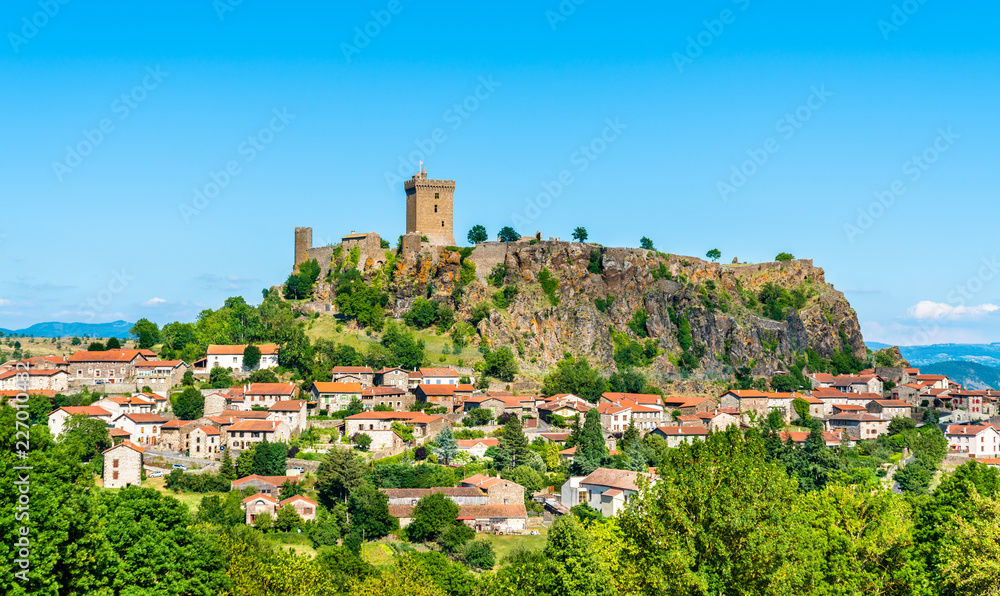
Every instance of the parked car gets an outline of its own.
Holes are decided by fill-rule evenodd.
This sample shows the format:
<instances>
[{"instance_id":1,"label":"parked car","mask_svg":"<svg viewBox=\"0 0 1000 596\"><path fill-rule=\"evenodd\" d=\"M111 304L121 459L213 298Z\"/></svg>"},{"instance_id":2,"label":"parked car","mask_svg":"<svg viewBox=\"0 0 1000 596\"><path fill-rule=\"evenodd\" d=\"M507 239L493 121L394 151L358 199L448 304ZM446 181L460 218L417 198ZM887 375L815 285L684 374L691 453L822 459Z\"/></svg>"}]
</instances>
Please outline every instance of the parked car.
<instances>
[{"instance_id":1,"label":"parked car","mask_svg":"<svg viewBox=\"0 0 1000 596\"><path fill-rule=\"evenodd\" d=\"M147 477L153 478L154 477L161 477L165 474L163 470L155 470L146 475L148 476Z\"/></svg>"},{"instance_id":2,"label":"parked car","mask_svg":"<svg viewBox=\"0 0 1000 596\"><path fill-rule=\"evenodd\" d=\"M291 472L299 474L304 474L305 472L304 468L302 467L297 466L287 469Z\"/></svg>"},{"instance_id":3,"label":"parked car","mask_svg":"<svg viewBox=\"0 0 1000 596\"><path fill-rule=\"evenodd\" d=\"M189 468L181 464L173 464L172 469L178 470L185 471Z\"/></svg>"}]
</instances>

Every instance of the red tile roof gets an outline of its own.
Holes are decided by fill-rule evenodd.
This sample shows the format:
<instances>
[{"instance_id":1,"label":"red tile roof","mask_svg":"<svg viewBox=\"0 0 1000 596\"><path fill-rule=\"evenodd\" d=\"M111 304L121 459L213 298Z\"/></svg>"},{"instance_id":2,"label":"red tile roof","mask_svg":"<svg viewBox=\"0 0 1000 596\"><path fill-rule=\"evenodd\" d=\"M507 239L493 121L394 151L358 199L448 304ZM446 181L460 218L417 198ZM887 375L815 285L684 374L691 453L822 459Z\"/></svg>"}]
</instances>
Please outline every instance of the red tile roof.
<instances>
[{"instance_id":1,"label":"red tile roof","mask_svg":"<svg viewBox=\"0 0 1000 596\"><path fill-rule=\"evenodd\" d=\"M362 385L356 382L314 382L313 386L318 393L335 393L339 394L354 393L361 394L363 390Z\"/></svg>"},{"instance_id":2,"label":"red tile roof","mask_svg":"<svg viewBox=\"0 0 1000 596\"><path fill-rule=\"evenodd\" d=\"M258 493L254 495L243 499L242 502L245 504L255 501L260 500L264 500L276 505L278 504L278 500L273 497L266 495L262 493Z\"/></svg>"},{"instance_id":3,"label":"red tile roof","mask_svg":"<svg viewBox=\"0 0 1000 596\"><path fill-rule=\"evenodd\" d=\"M170 361L151 361L139 362L135 364L135 368L159 368L163 367L170 368L175 368L186 363L180 360L172 360Z\"/></svg>"},{"instance_id":4,"label":"red tile roof","mask_svg":"<svg viewBox=\"0 0 1000 596\"><path fill-rule=\"evenodd\" d=\"M71 363L80 362L103 362L126 363L131 362L137 358L142 358L143 356L139 350L110 350L108 351L79 351L72 355L67 361Z\"/></svg>"},{"instance_id":5,"label":"red tile roof","mask_svg":"<svg viewBox=\"0 0 1000 596\"><path fill-rule=\"evenodd\" d=\"M135 423L146 424L161 424L166 422L166 419L157 414L147 413L131 413L122 415Z\"/></svg>"},{"instance_id":6,"label":"red tile roof","mask_svg":"<svg viewBox=\"0 0 1000 596\"><path fill-rule=\"evenodd\" d=\"M649 474L625 470L621 470L605 468L599 468L579 482L581 485L586 484L609 487L624 490L634 491L639 490L637 483L640 474L647 479L652 478Z\"/></svg>"},{"instance_id":7,"label":"red tile roof","mask_svg":"<svg viewBox=\"0 0 1000 596\"><path fill-rule=\"evenodd\" d=\"M295 391L295 386L291 383L254 383L249 385L249 389L243 393L246 395L293 395Z\"/></svg>"},{"instance_id":8,"label":"red tile roof","mask_svg":"<svg viewBox=\"0 0 1000 596\"><path fill-rule=\"evenodd\" d=\"M279 411L283 411L298 412L308 403L304 400L285 400L283 401L278 401L268 409L272 412Z\"/></svg>"},{"instance_id":9,"label":"red tile roof","mask_svg":"<svg viewBox=\"0 0 1000 596\"><path fill-rule=\"evenodd\" d=\"M91 417L111 416L111 412L101 407L95 406L65 406L57 409L51 413L62 410L71 415L84 414Z\"/></svg>"},{"instance_id":10,"label":"red tile roof","mask_svg":"<svg viewBox=\"0 0 1000 596\"><path fill-rule=\"evenodd\" d=\"M219 435L221 434L219 430L213 427L209 426L201 426L196 429L200 430L207 435Z\"/></svg>"},{"instance_id":11,"label":"red tile roof","mask_svg":"<svg viewBox=\"0 0 1000 596\"><path fill-rule=\"evenodd\" d=\"M431 396L454 396L455 390L455 386L451 385L433 384L418 384L417 389L426 395Z\"/></svg>"},{"instance_id":12,"label":"red tile roof","mask_svg":"<svg viewBox=\"0 0 1000 596\"><path fill-rule=\"evenodd\" d=\"M144 454L144 449L141 447L129 441L124 441L102 452L102 454L106 453L115 449L123 447L129 448L141 454Z\"/></svg>"},{"instance_id":13,"label":"red tile roof","mask_svg":"<svg viewBox=\"0 0 1000 596\"><path fill-rule=\"evenodd\" d=\"M654 429L665 435L670 436L689 436L708 435L709 431L701 426L693 425L691 426L661 426Z\"/></svg>"},{"instance_id":14,"label":"red tile roof","mask_svg":"<svg viewBox=\"0 0 1000 596\"><path fill-rule=\"evenodd\" d=\"M372 374L373 372L371 368L366 366L337 366L332 368L332 374L336 375L337 374Z\"/></svg>"},{"instance_id":15,"label":"red tile roof","mask_svg":"<svg viewBox=\"0 0 1000 596\"><path fill-rule=\"evenodd\" d=\"M243 420L230 427L227 431L230 433L243 431L258 432L275 432L281 422L269 420Z\"/></svg>"}]
</instances>

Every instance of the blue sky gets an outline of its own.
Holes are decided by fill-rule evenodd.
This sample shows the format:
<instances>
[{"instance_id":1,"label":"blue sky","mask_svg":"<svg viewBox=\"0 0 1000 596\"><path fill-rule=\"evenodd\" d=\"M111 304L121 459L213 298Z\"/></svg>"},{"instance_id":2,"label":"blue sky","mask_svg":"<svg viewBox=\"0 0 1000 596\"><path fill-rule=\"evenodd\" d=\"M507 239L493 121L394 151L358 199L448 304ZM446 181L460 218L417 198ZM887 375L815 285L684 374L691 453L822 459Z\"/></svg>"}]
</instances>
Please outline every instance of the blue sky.
<instances>
[{"instance_id":1,"label":"blue sky","mask_svg":"<svg viewBox=\"0 0 1000 596\"><path fill-rule=\"evenodd\" d=\"M41 321L186 320L238 293L257 303L262 288L283 282L291 267L293 227L312 225L317 246L356 229L395 239L405 228L402 180L423 157L431 177L457 179L455 225L458 237L475 224L565 238L580 224L604 246L636 245L645 234L664 252L698 255L719 247L725 260L767 261L783 250L815 261L857 309L866 339L904 344L1000 341L1000 261L992 237L998 213L998 38L994 29L1000 8L989 2L844 2L819 6L749 0L658 4L577 0L483 4L378 0L334 6L317 2L75 2L10 0L0 10L0 116L5 142L0 145L0 327L19 328Z\"/></svg>"}]
</instances>

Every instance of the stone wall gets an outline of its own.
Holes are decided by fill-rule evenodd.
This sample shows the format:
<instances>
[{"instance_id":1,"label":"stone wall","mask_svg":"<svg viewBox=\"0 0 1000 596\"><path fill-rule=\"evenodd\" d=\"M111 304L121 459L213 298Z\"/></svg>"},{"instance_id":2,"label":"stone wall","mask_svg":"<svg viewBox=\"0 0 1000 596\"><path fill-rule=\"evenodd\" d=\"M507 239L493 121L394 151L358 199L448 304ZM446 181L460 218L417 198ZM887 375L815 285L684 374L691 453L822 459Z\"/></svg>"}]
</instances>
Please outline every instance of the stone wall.
<instances>
[{"instance_id":1,"label":"stone wall","mask_svg":"<svg viewBox=\"0 0 1000 596\"><path fill-rule=\"evenodd\" d=\"M310 258L316 258L310 256L309 252L312 247L312 227L296 227L294 241L294 267L297 271L298 266Z\"/></svg>"}]
</instances>

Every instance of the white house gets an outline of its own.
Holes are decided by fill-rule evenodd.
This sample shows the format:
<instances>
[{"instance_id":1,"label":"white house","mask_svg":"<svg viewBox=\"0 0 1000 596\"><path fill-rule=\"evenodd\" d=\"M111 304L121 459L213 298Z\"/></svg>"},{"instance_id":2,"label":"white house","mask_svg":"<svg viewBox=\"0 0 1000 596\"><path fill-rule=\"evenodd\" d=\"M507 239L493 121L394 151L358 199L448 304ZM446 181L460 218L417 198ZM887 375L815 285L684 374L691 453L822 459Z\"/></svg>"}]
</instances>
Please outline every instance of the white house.
<instances>
[{"instance_id":1,"label":"white house","mask_svg":"<svg viewBox=\"0 0 1000 596\"><path fill-rule=\"evenodd\" d=\"M156 404L142 397L136 396L113 396L103 398L92 405L104 408L112 413L112 420L124 414L141 413L153 413Z\"/></svg>"},{"instance_id":2,"label":"white house","mask_svg":"<svg viewBox=\"0 0 1000 596\"><path fill-rule=\"evenodd\" d=\"M659 426L650 433L665 439L669 447L676 447L683 443L692 444L696 441L703 441L708 437L709 433L708 429L700 425L695 424L687 426Z\"/></svg>"},{"instance_id":3,"label":"white house","mask_svg":"<svg viewBox=\"0 0 1000 596\"><path fill-rule=\"evenodd\" d=\"M307 401L303 400L288 400L286 401L279 401L269 408L269 413L267 420L282 421L289 425L291 433L298 433L306 430L307 418Z\"/></svg>"},{"instance_id":4,"label":"white house","mask_svg":"<svg viewBox=\"0 0 1000 596\"><path fill-rule=\"evenodd\" d=\"M207 350L206 363L206 368L210 370L215 367L219 367L234 371L251 372L255 370L273 368L278 366L279 345L264 344L256 346L260 351L261 355L260 361L257 367L251 368L245 367L243 363L243 354L248 345L209 345Z\"/></svg>"},{"instance_id":5,"label":"white house","mask_svg":"<svg viewBox=\"0 0 1000 596\"><path fill-rule=\"evenodd\" d=\"M114 427L122 429L129 433L133 441L140 444L155 445L159 439L160 433L160 427L168 421L158 414L147 413L136 413L134 414L123 414L114 419L113 423Z\"/></svg>"},{"instance_id":6,"label":"white house","mask_svg":"<svg viewBox=\"0 0 1000 596\"><path fill-rule=\"evenodd\" d=\"M411 389L421 384L446 384L459 385L460 376L457 372L449 368L421 368L409 374L409 385Z\"/></svg>"},{"instance_id":7,"label":"white house","mask_svg":"<svg viewBox=\"0 0 1000 596\"><path fill-rule=\"evenodd\" d=\"M563 484L561 491L561 503L568 508L581 504L586 504L599 511L606 517L614 516L634 494L640 490L638 485L640 475L647 481L653 481L655 477L649 474L631 471L603 468L599 468L587 477L572 477Z\"/></svg>"},{"instance_id":8,"label":"white house","mask_svg":"<svg viewBox=\"0 0 1000 596\"><path fill-rule=\"evenodd\" d=\"M112 413L102 407L92 406L65 406L55 410L48 415L48 427L53 438L57 438L61 434L66 420L73 415L85 415L91 418L101 419L106 424L110 424L112 420Z\"/></svg>"},{"instance_id":9,"label":"white house","mask_svg":"<svg viewBox=\"0 0 1000 596\"><path fill-rule=\"evenodd\" d=\"M458 451L463 451L474 457L484 457L487 450L490 447L498 446L499 440L494 437L489 438L482 438L466 440L456 440Z\"/></svg>"},{"instance_id":10,"label":"white house","mask_svg":"<svg viewBox=\"0 0 1000 596\"><path fill-rule=\"evenodd\" d=\"M949 445L949 449L967 454L971 457L983 457L990 458L1000 456L1000 434L994 426L986 425L981 426L975 425L949 425L945 434Z\"/></svg>"},{"instance_id":11,"label":"white house","mask_svg":"<svg viewBox=\"0 0 1000 596\"><path fill-rule=\"evenodd\" d=\"M64 391L68 388L69 373L64 369L35 369L21 370L14 368L0 373L0 390L15 390L29 392L50 390L59 392Z\"/></svg>"}]
</instances>

